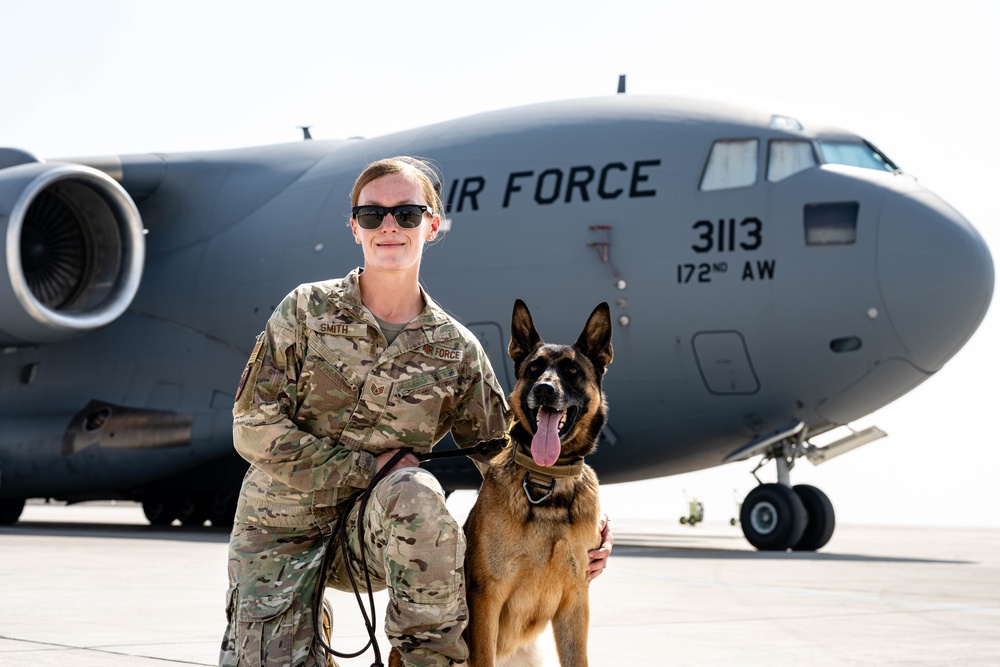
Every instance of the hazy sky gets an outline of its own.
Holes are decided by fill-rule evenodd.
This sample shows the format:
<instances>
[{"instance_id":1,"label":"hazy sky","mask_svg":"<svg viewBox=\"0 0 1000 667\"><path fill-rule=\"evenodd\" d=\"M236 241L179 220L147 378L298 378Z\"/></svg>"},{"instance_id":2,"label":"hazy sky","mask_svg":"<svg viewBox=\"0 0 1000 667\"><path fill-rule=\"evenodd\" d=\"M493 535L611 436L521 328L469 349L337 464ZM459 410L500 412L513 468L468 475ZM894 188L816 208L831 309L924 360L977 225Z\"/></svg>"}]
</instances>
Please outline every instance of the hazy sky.
<instances>
[{"instance_id":1,"label":"hazy sky","mask_svg":"<svg viewBox=\"0 0 1000 667\"><path fill-rule=\"evenodd\" d=\"M996 203L1000 62L1000 2L917 3L912 1L630 2L384 2L112 1L0 0L0 144L54 157L218 149L299 140L298 125L312 125L315 138L368 137L478 112L541 101L614 94L619 74L628 74L628 93L677 95L725 100L855 130L877 145L905 170L946 199L973 222L996 254L1000 245L1000 222ZM841 522L1000 526L998 482L1000 438L989 421L1000 411L998 309L995 304L974 338L940 373L896 403L854 425L878 425L891 436L816 468L803 461L793 472L793 482L815 484L830 494ZM603 489L604 504L613 515L678 520L689 494L704 500L708 519L727 519L754 484L746 461L710 471Z\"/></svg>"}]
</instances>

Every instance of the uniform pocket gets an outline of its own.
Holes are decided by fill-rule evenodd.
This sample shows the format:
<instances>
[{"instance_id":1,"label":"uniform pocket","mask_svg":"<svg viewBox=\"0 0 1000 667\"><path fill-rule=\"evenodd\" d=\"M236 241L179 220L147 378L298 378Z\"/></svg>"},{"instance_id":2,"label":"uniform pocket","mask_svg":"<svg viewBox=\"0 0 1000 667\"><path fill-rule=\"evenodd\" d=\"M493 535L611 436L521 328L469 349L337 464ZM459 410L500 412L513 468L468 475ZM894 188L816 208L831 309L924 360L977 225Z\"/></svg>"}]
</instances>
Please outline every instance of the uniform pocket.
<instances>
[{"instance_id":1,"label":"uniform pocket","mask_svg":"<svg viewBox=\"0 0 1000 667\"><path fill-rule=\"evenodd\" d=\"M358 358L365 356L361 349L364 341L357 339L341 339L312 332L308 340L306 360L305 366L313 366L323 371L335 382L340 386L356 395L362 380L343 357ZM339 343L343 349L335 349L329 343Z\"/></svg>"},{"instance_id":2,"label":"uniform pocket","mask_svg":"<svg viewBox=\"0 0 1000 667\"><path fill-rule=\"evenodd\" d=\"M294 594L248 598L239 602L236 611L236 651L239 658L237 665L251 667L279 667L292 664L296 624L296 617L301 614L292 609Z\"/></svg>"},{"instance_id":3,"label":"uniform pocket","mask_svg":"<svg viewBox=\"0 0 1000 667\"><path fill-rule=\"evenodd\" d=\"M325 424L329 416L353 407L357 402L362 380L344 357L359 354L353 347L359 344L358 339L346 339L310 332L306 352L299 378L298 386L300 401L296 414L298 421L316 421L322 423L326 430L332 432L336 430L336 424ZM346 349L335 349L330 345L339 343ZM325 430L321 435L327 435Z\"/></svg>"},{"instance_id":4,"label":"uniform pocket","mask_svg":"<svg viewBox=\"0 0 1000 667\"><path fill-rule=\"evenodd\" d=\"M260 333L257 338L254 348L241 376L236 395L235 402L236 410L241 413L248 412L253 406L253 388L256 383L263 359L264 343L264 333Z\"/></svg>"},{"instance_id":5,"label":"uniform pocket","mask_svg":"<svg viewBox=\"0 0 1000 667\"><path fill-rule=\"evenodd\" d=\"M392 441L400 442L422 449L418 451L425 451L440 437L439 417L442 411L450 409L454 402L457 391L458 373L455 367L447 367L412 378L396 381L389 399L378 425L378 430Z\"/></svg>"}]
</instances>

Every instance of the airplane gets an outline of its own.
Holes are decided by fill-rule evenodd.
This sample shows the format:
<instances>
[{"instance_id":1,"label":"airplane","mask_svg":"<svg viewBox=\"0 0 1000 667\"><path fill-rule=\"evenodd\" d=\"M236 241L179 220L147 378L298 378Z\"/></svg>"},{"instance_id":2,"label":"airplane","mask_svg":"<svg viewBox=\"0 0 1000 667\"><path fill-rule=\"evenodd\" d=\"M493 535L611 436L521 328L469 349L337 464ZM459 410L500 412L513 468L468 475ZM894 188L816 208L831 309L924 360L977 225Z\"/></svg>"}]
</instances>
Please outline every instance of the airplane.
<instances>
[{"instance_id":1,"label":"airplane","mask_svg":"<svg viewBox=\"0 0 1000 667\"><path fill-rule=\"evenodd\" d=\"M546 341L572 341L586 315L602 300L612 305L615 357L603 383L612 409L597 452L589 459L604 484L689 472L752 458L777 465L777 483L760 484L745 497L740 516L744 535L757 550L822 549L835 529L831 499L814 486L791 484L791 469L802 456L819 463L884 435L875 426L821 446L811 439L846 425L899 398L940 370L977 329L992 299L995 266L983 238L960 213L904 172L872 143L848 131L738 106L666 97L621 94L495 110L370 139L316 140L232 150L44 160L21 148L0 149L0 207L4 244L0 306L0 520L15 524L27 499L85 500L123 498L139 501L151 523L230 525L245 464L233 451L231 409L237 383L259 330L281 298L301 283L343 276L363 261L347 228L352 180L373 159L402 154L428 157L440 167L447 210L443 240L427 249L421 277L428 292L479 337L505 390L512 389L513 366L506 354L511 306L517 297L527 302ZM479 487L480 473L462 457L429 465L447 490Z\"/></svg>"}]
</instances>

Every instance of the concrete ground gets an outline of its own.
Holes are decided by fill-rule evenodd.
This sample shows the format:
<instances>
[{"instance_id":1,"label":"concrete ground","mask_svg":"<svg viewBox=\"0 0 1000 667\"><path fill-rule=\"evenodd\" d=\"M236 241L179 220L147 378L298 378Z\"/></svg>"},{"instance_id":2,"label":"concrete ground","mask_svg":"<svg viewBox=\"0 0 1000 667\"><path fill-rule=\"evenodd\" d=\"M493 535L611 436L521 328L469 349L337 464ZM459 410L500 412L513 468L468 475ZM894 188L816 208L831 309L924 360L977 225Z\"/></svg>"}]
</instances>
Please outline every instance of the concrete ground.
<instances>
[{"instance_id":1,"label":"concrete ground","mask_svg":"<svg viewBox=\"0 0 1000 667\"><path fill-rule=\"evenodd\" d=\"M607 572L592 584L591 665L647 665L995 665L1000 664L1000 529L940 529L839 526L830 544L817 554L754 552L737 526L701 524L695 527L615 519L615 549ZM208 528L152 528L136 504L28 505L18 526L0 528L0 667L215 665L224 623L227 534ZM335 594L335 646L354 650L364 643L361 619L352 595ZM371 652L360 658L339 661L342 667L370 666ZM543 643L548 665L558 665L549 635ZM375 597L380 613L386 599L383 593Z\"/></svg>"}]
</instances>

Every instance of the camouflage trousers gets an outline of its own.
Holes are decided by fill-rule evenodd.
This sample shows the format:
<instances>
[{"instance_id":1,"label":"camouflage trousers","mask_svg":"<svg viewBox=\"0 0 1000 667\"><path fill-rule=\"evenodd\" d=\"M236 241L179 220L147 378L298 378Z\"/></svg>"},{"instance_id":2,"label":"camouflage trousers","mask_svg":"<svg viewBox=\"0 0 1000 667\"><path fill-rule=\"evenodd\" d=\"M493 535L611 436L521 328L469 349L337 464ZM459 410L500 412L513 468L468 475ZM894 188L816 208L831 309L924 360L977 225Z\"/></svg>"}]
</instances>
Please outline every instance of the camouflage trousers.
<instances>
[{"instance_id":1,"label":"camouflage trousers","mask_svg":"<svg viewBox=\"0 0 1000 667\"><path fill-rule=\"evenodd\" d=\"M405 666L436 667L464 663L468 652L462 634L468 620L463 569L465 553L465 535L445 506L443 490L433 475L416 467L393 471L376 486L365 510L364 540L369 574L373 590L389 589L390 600L383 625L388 639L400 651ZM314 633L314 604L328 538L334 527L289 528L237 523L231 535L229 557L228 625L222 644L220 667L324 667L327 661ZM346 564L339 545L334 549L325 586L354 593L348 575L349 567L360 590L365 590L364 574L361 568L358 529L359 501L355 501L347 517L347 542L351 557Z\"/></svg>"}]
</instances>

